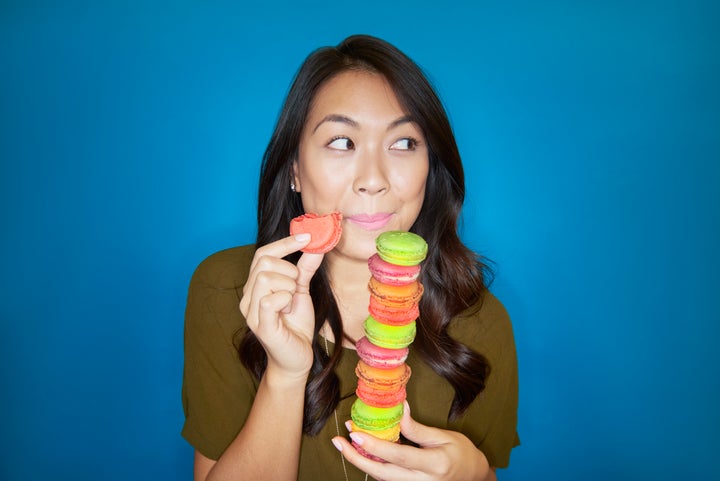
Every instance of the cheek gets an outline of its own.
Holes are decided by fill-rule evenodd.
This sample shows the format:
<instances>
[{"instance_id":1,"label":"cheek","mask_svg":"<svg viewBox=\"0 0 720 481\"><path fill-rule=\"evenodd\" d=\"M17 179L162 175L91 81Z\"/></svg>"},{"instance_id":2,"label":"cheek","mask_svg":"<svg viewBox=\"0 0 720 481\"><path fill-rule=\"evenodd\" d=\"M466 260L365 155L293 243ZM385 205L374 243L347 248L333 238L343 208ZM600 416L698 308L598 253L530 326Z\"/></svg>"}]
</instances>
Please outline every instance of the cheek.
<instances>
[{"instance_id":1,"label":"cheek","mask_svg":"<svg viewBox=\"0 0 720 481\"><path fill-rule=\"evenodd\" d=\"M348 186L348 179L339 172L332 172L315 164L312 168L300 169L298 173L301 189L301 197L305 210L325 213L338 208L338 200L342 198Z\"/></svg>"},{"instance_id":2,"label":"cheek","mask_svg":"<svg viewBox=\"0 0 720 481\"><path fill-rule=\"evenodd\" d=\"M321 171L307 172L305 175L300 177L303 190L310 192L315 196L324 197L332 197L347 186L348 180L338 173L334 173Z\"/></svg>"},{"instance_id":3,"label":"cheek","mask_svg":"<svg viewBox=\"0 0 720 481\"><path fill-rule=\"evenodd\" d=\"M421 169L416 168L403 171L404 172L397 172L393 182L397 192L407 202L419 200L417 198L421 201L424 196L428 172L427 168Z\"/></svg>"}]
</instances>

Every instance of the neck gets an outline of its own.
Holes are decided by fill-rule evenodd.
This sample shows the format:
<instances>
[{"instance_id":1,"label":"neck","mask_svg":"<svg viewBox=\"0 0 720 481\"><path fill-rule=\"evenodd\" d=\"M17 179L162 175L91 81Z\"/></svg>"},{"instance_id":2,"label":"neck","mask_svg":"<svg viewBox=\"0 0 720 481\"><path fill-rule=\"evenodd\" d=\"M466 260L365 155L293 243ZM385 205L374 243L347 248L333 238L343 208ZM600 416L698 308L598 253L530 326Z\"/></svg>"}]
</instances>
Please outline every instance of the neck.
<instances>
[{"instance_id":1,"label":"neck","mask_svg":"<svg viewBox=\"0 0 720 481\"><path fill-rule=\"evenodd\" d=\"M370 276L367 261L348 258L336 255L327 257L327 271L332 291L337 303L343 322L344 333L355 341L364 335L363 324L368 315L368 308L369 298L368 283ZM343 339L343 346L348 347L354 347L351 342Z\"/></svg>"}]
</instances>

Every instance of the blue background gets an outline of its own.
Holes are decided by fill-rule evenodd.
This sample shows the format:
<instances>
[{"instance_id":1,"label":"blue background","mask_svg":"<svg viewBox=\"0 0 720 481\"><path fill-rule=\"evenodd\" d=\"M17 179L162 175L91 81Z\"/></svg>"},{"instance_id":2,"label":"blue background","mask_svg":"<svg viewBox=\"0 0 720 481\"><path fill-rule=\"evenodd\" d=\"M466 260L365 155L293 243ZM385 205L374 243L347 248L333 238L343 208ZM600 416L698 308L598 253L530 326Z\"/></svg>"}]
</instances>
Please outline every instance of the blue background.
<instances>
[{"instance_id":1,"label":"blue background","mask_svg":"<svg viewBox=\"0 0 720 481\"><path fill-rule=\"evenodd\" d=\"M358 32L376 34L396 44L428 71L449 111L466 165L468 192L462 233L466 243L496 262L497 278L491 289L504 301L514 321L521 375L519 426L523 444L513 452L511 468L500 473L501 480L718 479L716 457L720 419L720 360L718 354L720 123L720 9L715 1L652 2L454 2L318 1L303 7L289 1L243 2L44 2L0 1L0 196L2 231L0 238L0 479L191 480L191 448L180 438L183 312L187 285L194 267L213 251L253 241L258 164L292 76L310 50Z\"/></svg>"}]
</instances>

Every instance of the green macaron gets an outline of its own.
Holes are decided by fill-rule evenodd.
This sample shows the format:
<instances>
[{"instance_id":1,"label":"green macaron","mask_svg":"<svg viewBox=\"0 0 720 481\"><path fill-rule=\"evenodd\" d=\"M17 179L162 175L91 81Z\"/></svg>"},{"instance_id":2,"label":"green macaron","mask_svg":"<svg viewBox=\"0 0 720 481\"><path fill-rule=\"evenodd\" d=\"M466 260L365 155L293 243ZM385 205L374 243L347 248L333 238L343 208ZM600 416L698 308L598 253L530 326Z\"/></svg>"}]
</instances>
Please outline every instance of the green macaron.
<instances>
[{"instance_id":1,"label":"green macaron","mask_svg":"<svg viewBox=\"0 0 720 481\"><path fill-rule=\"evenodd\" d=\"M416 321L414 320L407 324L403 325L390 325L379 322L371 315L366 318L364 324L364 328L367 339L373 344L380 347L391 349L402 349L410 345L414 340L416 333Z\"/></svg>"},{"instance_id":2,"label":"green macaron","mask_svg":"<svg viewBox=\"0 0 720 481\"><path fill-rule=\"evenodd\" d=\"M379 430L387 429L399 423L402 417L404 408L402 403L386 408L371 406L365 403L361 399L356 399L351 408L351 418L354 423L362 429L378 431Z\"/></svg>"},{"instance_id":3,"label":"green macaron","mask_svg":"<svg viewBox=\"0 0 720 481\"><path fill-rule=\"evenodd\" d=\"M377 252L381 259L389 263L402 266L411 266L416 265L423 261L427 254L428 246L424 239L416 234L410 232L398 231L390 231L380 234L376 239L376 246Z\"/></svg>"}]
</instances>

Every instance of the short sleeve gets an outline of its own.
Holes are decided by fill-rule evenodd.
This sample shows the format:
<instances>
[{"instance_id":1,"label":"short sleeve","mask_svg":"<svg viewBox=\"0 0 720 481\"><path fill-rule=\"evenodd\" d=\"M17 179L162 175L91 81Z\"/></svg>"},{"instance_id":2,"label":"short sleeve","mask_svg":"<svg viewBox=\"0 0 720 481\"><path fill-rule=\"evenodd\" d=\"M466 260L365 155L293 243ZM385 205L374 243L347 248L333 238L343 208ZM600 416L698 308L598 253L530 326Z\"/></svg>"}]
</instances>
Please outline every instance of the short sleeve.
<instances>
[{"instance_id":1,"label":"short sleeve","mask_svg":"<svg viewBox=\"0 0 720 481\"><path fill-rule=\"evenodd\" d=\"M257 387L251 375L240 362L234 339L245 326L245 322L239 311L240 294L247 275L252 252L245 248L235 248L215 254L201 263L192 277L189 288L185 316L184 348L185 352L182 393L182 400L185 417L182 435L197 450L210 459L218 459L240 430L250 411Z\"/></svg>"},{"instance_id":2,"label":"short sleeve","mask_svg":"<svg viewBox=\"0 0 720 481\"><path fill-rule=\"evenodd\" d=\"M486 357L491 367L491 372L487 380L485 390L475 399L459 422L458 430L466 434L486 456L491 467L503 468L509 466L511 450L520 443L517 431L518 385L518 371L516 351L511 321L505 308L489 291L485 296L482 307L478 313L460 321L466 326L462 328L463 335L461 340Z\"/></svg>"}]
</instances>

